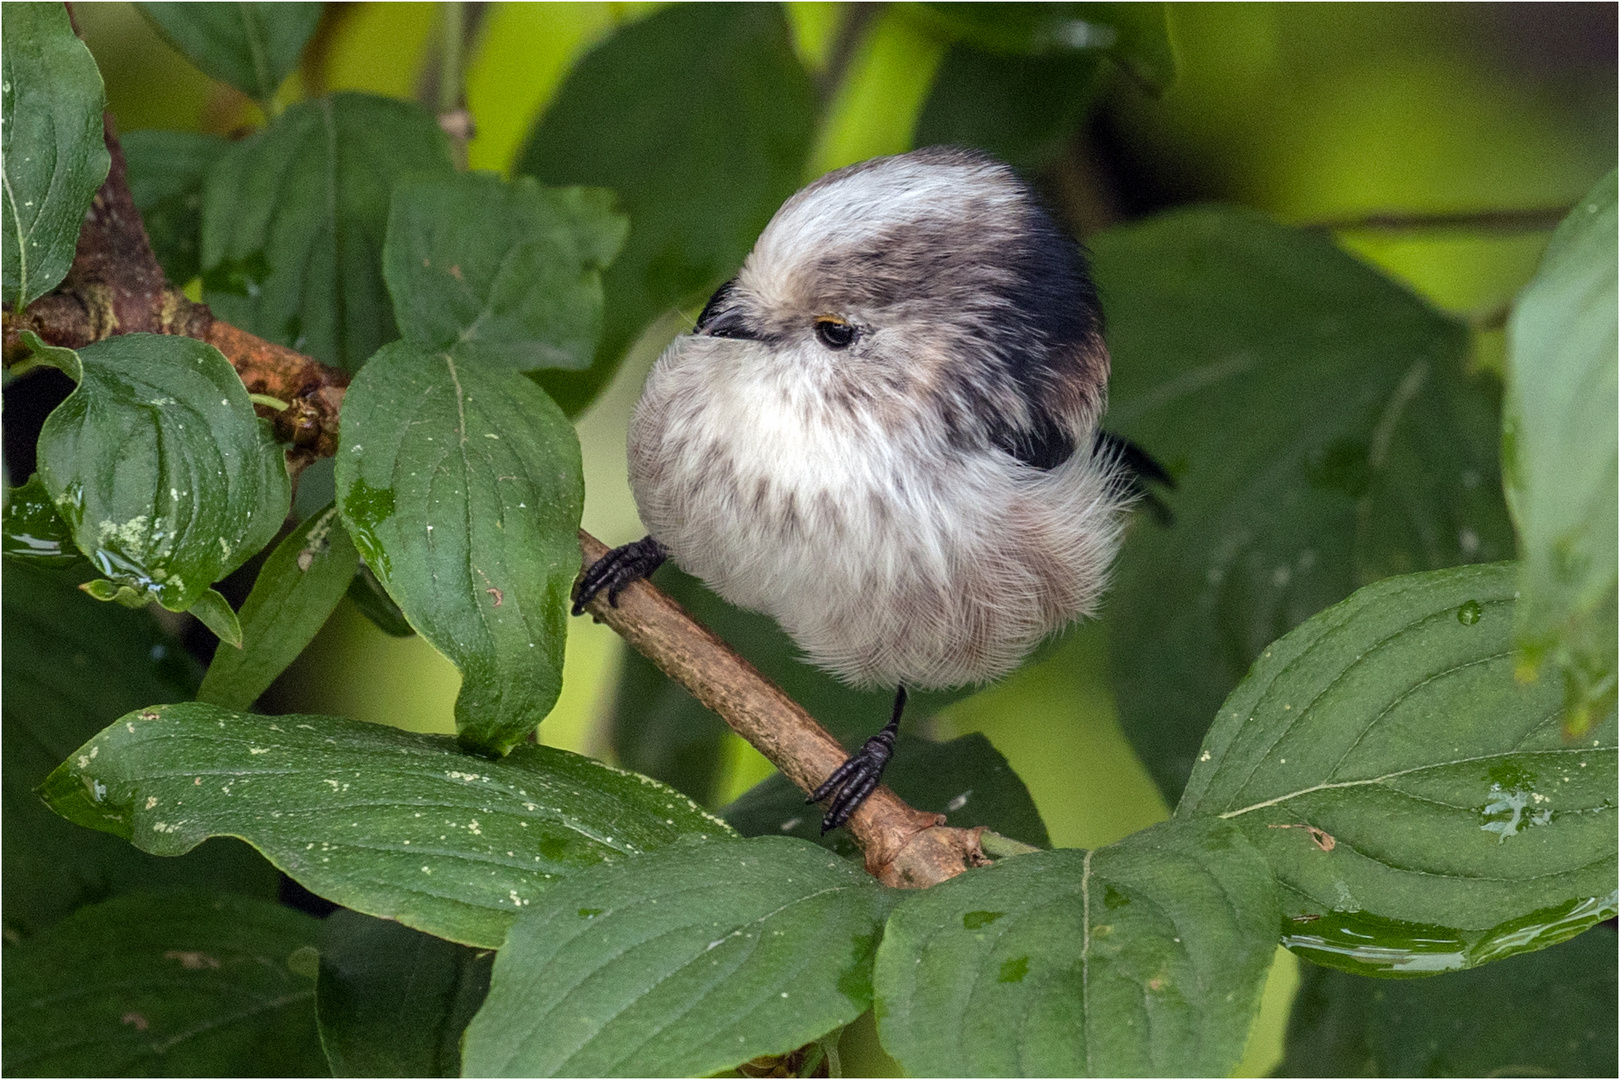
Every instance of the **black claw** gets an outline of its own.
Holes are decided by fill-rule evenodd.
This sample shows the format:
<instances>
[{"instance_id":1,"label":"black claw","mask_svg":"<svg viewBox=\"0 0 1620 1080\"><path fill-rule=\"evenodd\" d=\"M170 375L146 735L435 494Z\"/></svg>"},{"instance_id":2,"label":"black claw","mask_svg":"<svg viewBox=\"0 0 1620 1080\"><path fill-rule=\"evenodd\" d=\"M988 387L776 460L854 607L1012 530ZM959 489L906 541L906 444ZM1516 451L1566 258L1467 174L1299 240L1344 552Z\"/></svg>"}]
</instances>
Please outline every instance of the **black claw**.
<instances>
[{"instance_id":1,"label":"black claw","mask_svg":"<svg viewBox=\"0 0 1620 1080\"><path fill-rule=\"evenodd\" d=\"M899 723L907 698L904 686L898 689L891 719L884 729L864 743L860 750L847 759L806 799L807 803L819 802L831 797L832 801L823 818L822 834L844 825L858 808L875 790L892 755Z\"/></svg>"},{"instance_id":2,"label":"black claw","mask_svg":"<svg viewBox=\"0 0 1620 1080\"><path fill-rule=\"evenodd\" d=\"M586 605L606 588L610 606L616 607L618 597L630 583L649 577L668 557L668 551L654 537L648 536L639 541L613 549L586 569L576 587L572 613L577 616L583 614Z\"/></svg>"}]
</instances>

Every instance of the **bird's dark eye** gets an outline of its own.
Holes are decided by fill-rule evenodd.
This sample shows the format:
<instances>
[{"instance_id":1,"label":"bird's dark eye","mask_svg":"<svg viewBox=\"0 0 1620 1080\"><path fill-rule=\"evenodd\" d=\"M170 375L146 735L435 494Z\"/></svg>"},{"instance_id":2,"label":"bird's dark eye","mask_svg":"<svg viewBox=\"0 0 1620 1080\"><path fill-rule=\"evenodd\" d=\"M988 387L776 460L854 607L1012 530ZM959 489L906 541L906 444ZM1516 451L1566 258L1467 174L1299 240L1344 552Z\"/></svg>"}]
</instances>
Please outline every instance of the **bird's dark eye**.
<instances>
[{"instance_id":1,"label":"bird's dark eye","mask_svg":"<svg viewBox=\"0 0 1620 1080\"><path fill-rule=\"evenodd\" d=\"M845 320L833 317L822 317L815 320L815 330L818 338L826 347L836 350L847 348L854 340L857 333L856 328Z\"/></svg>"}]
</instances>

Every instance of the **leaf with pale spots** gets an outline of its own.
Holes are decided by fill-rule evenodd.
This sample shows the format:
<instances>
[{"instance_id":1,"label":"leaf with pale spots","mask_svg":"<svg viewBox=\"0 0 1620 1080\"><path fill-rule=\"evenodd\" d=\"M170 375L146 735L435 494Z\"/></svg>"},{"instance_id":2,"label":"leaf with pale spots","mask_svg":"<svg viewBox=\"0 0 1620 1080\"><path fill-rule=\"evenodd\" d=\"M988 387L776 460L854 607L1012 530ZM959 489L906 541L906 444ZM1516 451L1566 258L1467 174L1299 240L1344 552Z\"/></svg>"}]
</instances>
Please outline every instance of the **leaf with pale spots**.
<instances>
[{"instance_id":1,"label":"leaf with pale spots","mask_svg":"<svg viewBox=\"0 0 1620 1080\"><path fill-rule=\"evenodd\" d=\"M150 334L121 335L76 351L42 345L32 334L25 334L33 349L32 361L60 368L79 385L47 418L38 441L38 476L78 547L104 578L87 591L99 598L158 603L172 611L186 611L204 599L211 585L242 564L275 536L290 505L290 484L283 455L265 422L256 417L245 386L217 348L191 338Z\"/></svg>"},{"instance_id":2,"label":"leaf with pale spots","mask_svg":"<svg viewBox=\"0 0 1620 1080\"><path fill-rule=\"evenodd\" d=\"M337 503L345 526L367 564L415 629L462 671L462 684L456 703L457 732L464 745L488 753L503 753L524 739L550 711L560 692L570 591L582 563L577 533L584 497L580 448L571 424L546 394L519 373L400 342L381 349L349 387L342 407L342 444L336 464Z\"/></svg>"},{"instance_id":3,"label":"leaf with pale spots","mask_svg":"<svg viewBox=\"0 0 1620 1080\"><path fill-rule=\"evenodd\" d=\"M880 887L863 870L807 842L790 838L759 838L720 844L685 844L623 864L589 869L552 890L518 920L496 960L487 1000L466 1031L463 1071L474 1076L703 1076L762 1055L787 1053L856 1018L870 1006L872 957L884 917L898 894Z\"/></svg>"},{"instance_id":4,"label":"leaf with pale spots","mask_svg":"<svg viewBox=\"0 0 1620 1080\"><path fill-rule=\"evenodd\" d=\"M1267 648L1216 718L1177 812L1178 818L1223 818L1240 827L1272 866L1282 886L1285 944L1318 962L1366 974L1417 975L1470 967L1559 942L1616 913L1616 726L1612 718L1572 744L1561 736L1562 694L1550 680L1525 685L1514 679L1515 567L1499 564L1414 574L1377 583L1319 614Z\"/></svg>"},{"instance_id":5,"label":"leaf with pale spots","mask_svg":"<svg viewBox=\"0 0 1620 1080\"><path fill-rule=\"evenodd\" d=\"M730 828L663 784L548 746L523 745L500 762L462 754L451 739L332 717L296 715L263 717L192 702L132 712L103 730L53 772L41 789L51 807L71 821L123 837L153 855L181 855L212 835L240 836L312 892L359 911L469 945L498 948L518 911L556 882L589 867L669 845L682 837L732 838Z\"/></svg>"},{"instance_id":6,"label":"leaf with pale spots","mask_svg":"<svg viewBox=\"0 0 1620 1080\"><path fill-rule=\"evenodd\" d=\"M889 919L874 972L879 1033L884 1046L913 1076L1226 1076L1238 1062L1276 949L1277 897L1272 874L1238 828L1218 820L1168 821L1096 851L1062 850L1018 856L961 875L905 900Z\"/></svg>"}]
</instances>

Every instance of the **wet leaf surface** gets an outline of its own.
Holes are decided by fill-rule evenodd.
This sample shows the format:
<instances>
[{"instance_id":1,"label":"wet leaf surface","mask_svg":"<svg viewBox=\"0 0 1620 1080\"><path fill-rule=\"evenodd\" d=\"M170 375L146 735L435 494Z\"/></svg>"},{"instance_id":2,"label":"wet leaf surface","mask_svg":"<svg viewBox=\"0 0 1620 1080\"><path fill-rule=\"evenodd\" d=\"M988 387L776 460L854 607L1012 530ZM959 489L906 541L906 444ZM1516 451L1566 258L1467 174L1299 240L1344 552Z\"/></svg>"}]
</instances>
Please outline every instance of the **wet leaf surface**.
<instances>
[{"instance_id":1,"label":"wet leaf surface","mask_svg":"<svg viewBox=\"0 0 1620 1080\"><path fill-rule=\"evenodd\" d=\"M1365 588L1270 646L1221 710L1176 813L1179 818L1218 816L1239 826L1273 866L1282 890L1284 943L1314 961L1368 974L1419 975L1467 967L1556 943L1615 913L1617 756L1613 720L1572 744L1560 735L1561 697L1554 685L1516 683L1511 635L1516 581L1511 563L1408 575Z\"/></svg>"},{"instance_id":2,"label":"wet leaf surface","mask_svg":"<svg viewBox=\"0 0 1620 1080\"><path fill-rule=\"evenodd\" d=\"M1522 599L1516 610L1515 636L1527 667L1534 669L1548 659L1563 678L1566 692L1566 725L1577 735L1615 710L1617 665L1617 583L1620 579L1620 502L1620 451L1611 435L1617 426L1617 313L1616 176L1612 171L1581 202L1559 228L1535 277L1517 302L1509 324L1508 390L1504 408L1503 456L1506 491L1520 539Z\"/></svg>"},{"instance_id":3,"label":"wet leaf surface","mask_svg":"<svg viewBox=\"0 0 1620 1080\"><path fill-rule=\"evenodd\" d=\"M1288 1029L1286 1054L1274 1076L1610 1076L1618 1071L1616 936L1613 926L1598 926L1563 944L1530 955L1516 956L1483 969L1450 973L1437 978L1395 982L1371 979L1305 964Z\"/></svg>"},{"instance_id":4,"label":"wet leaf surface","mask_svg":"<svg viewBox=\"0 0 1620 1080\"><path fill-rule=\"evenodd\" d=\"M706 1075L761 1055L786 1053L857 1017L870 1006L872 957L892 895L859 869L813 845L789 838L758 838L722 844L682 844L624 865L590 870L551 892L514 926L496 961L489 998L466 1032L465 1067L469 1075L530 1075L657 1076Z\"/></svg>"},{"instance_id":5,"label":"wet leaf surface","mask_svg":"<svg viewBox=\"0 0 1620 1080\"><path fill-rule=\"evenodd\" d=\"M461 669L463 682L456 704L456 728L465 746L501 754L522 740L547 715L560 692L570 591L582 563L577 534L584 499L580 449L572 426L545 393L516 372L400 343L378 353L348 389L342 410L343 440L337 461L337 502L345 526L370 568L416 630Z\"/></svg>"},{"instance_id":6,"label":"wet leaf surface","mask_svg":"<svg viewBox=\"0 0 1620 1080\"><path fill-rule=\"evenodd\" d=\"M74 34L63 5L53 3L16 3L7 6L0 43L0 111L7 119L0 133L0 155L4 169L4 200L0 223L4 299L18 311L59 284L71 267L83 218L111 166L103 135L104 96L101 75L88 49Z\"/></svg>"},{"instance_id":7,"label":"wet leaf surface","mask_svg":"<svg viewBox=\"0 0 1620 1080\"><path fill-rule=\"evenodd\" d=\"M666 846L685 836L730 837L730 829L668 788L576 754L528 744L497 762L459 752L453 740L332 717L294 715L264 718L196 703L131 712L85 744L52 774L42 791L53 808L69 820L121 836L154 855L181 855L208 836L231 835L245 839L305 888L336 903L465 944L495 949L518 912L556 882L587 867Z\"/></svg>"},{"instance_id":8,"label":"wet leaf surface","mask_svg":"<svg viewBox=\"0 0 1620 1080\"><path fill-rule=\"evenodd\" d=\"M1222 821L1169 821L1096 851L1063 850L1019 856L959 876L905 900L889 920L875 970L879 1033L885 1048L913 1075L1068 1076L1167 1075L1227 1075L1240 1058L1276 946L1277 899L1270 871L1238 830Z\"/></svg>"},{"instance_id":9,"label":"wet leaf surface","mask_svg":"<svg viewBox=\"0 0 1620 1080\"><path fill-rule=\"evenodd\" d=\"M79 548L105 579L98 598L121 597L137 603L154 599L173 612L190 609L218 581L266 545L278 530L290 503L290 485L282 451L274 442L267 423L256 418L246 390L230 363L213 346L186 337L127 333L77 351L36 347L33 358L61 369L80 384L47 418L38 441L39 476Z\"/></svg>"},{"instance_id":10,"label":"wet leaf surface","mask_svg":"<svg viewBox=\"0 0 1620 1080\"><path fill-rule=\"evenodd\" d=\"M7 1075L118 1076L329 1076L316 1031L314 1000L320 921L270 901L196 890L135 893L86 908L28 942L7 948L4 969L4 1067Z\"/></svg>"}]
</instances>

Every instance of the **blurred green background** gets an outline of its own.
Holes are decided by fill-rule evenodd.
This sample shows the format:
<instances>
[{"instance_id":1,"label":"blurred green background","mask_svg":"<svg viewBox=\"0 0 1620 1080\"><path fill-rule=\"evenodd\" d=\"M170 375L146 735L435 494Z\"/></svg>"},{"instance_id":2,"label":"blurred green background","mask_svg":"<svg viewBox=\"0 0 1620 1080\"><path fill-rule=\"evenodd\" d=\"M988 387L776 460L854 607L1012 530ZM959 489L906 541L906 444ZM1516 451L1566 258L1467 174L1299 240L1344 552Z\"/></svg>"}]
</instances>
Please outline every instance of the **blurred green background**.
<instances>
[{"instance_id":1,"label":"blurred green background","mask_svg":"<svg viewBox=\"0 0 1620 1080\"><path fill-rule=\"evenodd\" d=\"M1212 199L1247 204L1289 222L1333 229L1342 244L1474 326L1477 364L1498 365L1505 305L1530 277L1555 221L1616 159L1616 6L1612 4L1171 4L1168 17L1180 75L1159 97L1120 72L1105 72L1094 108L1039 176L1042 188L1081 237L1169 206ZM1119 730L1106 674L1107 633L1096 625L1081 630L1050 658L946 709L929 724L934 738L983 731L1026 781L1057 845L1091 847L1113 841L1166 816L1169 810ZM921 12L903 5L786 4L797 54L815 77L833 69L805 179L856 160L907 149L948 43ZM466 102L477 127L468 149L469 167L505 172L577 59L620 27L660 7L643 3L466 4L474 32L466 73ZM390 639L346 604L274 691L279 706L451 733L458 673L420 638ZM256 104L196 71L163 43L129 3L75 4L74 15L102 70L120 131L163 128L230 134L263 121ZM300 69L281 90L284 101L345 88L435 102L441 4L330 4ZM578 421L588 483L584 527L612 545L641 536L625 476L625 428L647 368L693 312L669 312L643 332L609 389ZM578 618L572 622L563 696L539 732L544 743L611 758L608 723L622 646L610 631ZM1263 1075L1276 1064L1298 971L1282 951L1240 1075ZM769 765L738 739L729 743L721 803L768 775ZM875 1056L875 1043L856 1031L849 1048Z\"/></svg>"}]
</instances>

